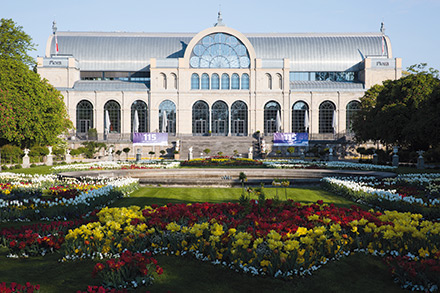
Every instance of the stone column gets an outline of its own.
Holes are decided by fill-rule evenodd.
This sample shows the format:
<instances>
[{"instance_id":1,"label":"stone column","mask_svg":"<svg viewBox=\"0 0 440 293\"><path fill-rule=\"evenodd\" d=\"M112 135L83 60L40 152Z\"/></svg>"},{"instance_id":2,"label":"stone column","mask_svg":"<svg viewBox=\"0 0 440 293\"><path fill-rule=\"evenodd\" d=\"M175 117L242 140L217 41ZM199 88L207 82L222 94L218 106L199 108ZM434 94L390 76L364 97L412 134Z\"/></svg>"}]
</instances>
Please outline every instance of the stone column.
<instances>
[{"instance_id":1,"label":"stone column","mask_svg":"<svg viewBox=\"0 0 440 293\"><path fill-rule=\"evenodd\" d=\"M396 147L393 147L393 151L394 155L392 157L392 165L396 167L400 166L399 165L399 156L397 154L398 150L398 146L394 146Z\"/></svg>"},{"instance_id":2,"label":"stone column","mask_svg":"<svg viewBox=\"0 0 440 293\"><path fill-rule=\"evenodd\" d=\"M52 166L53 164L52 146L48 146L49 152L49 154L47 156L46 165L48 166Z\"/></svg>"},{"instance_id":3,"label":"stone column","mask_svg":"<svg viewBox=\"0 0 440 293\"><path fill-rule=\"evenodd\" d=\"M28 155L29 151L29 149L24 149L24 152L25 156L23 158L22 168L29 168L30 166L30 159Z\"/></svg>"},{"instance_id":4,"label":"stone column","mask_svg":"<svg viewBox=\"0 0 440 293\"><path fill-rule=\"evenodd\" d=\"M419 156L417 160L417 169L425 169L424 163L424 159L422 155L423 155L424 151L421 150L417 152Z\"/></svg>"},{"instance_id":5,"label":"stone column","mask_svg":"<svg viewBox=\"0 0 440 293\"><path fill-rule=\"evenodd\" d=\"M248 151L248 157L249 159L253 159L253 150L252 146L251 146Z\"/></svg>"},{"instance_id":6,"label":"stone column","mask_svg":"<svg viewBox=\"0 0 440 293\"><path fill-rule=\"evenodd\" d=\"M188 160L192 160L193 159L193 155L192 150L193 152L193 147L192 146L188 149L189 151L188 156Z\"/></svg>"}]
</instances>

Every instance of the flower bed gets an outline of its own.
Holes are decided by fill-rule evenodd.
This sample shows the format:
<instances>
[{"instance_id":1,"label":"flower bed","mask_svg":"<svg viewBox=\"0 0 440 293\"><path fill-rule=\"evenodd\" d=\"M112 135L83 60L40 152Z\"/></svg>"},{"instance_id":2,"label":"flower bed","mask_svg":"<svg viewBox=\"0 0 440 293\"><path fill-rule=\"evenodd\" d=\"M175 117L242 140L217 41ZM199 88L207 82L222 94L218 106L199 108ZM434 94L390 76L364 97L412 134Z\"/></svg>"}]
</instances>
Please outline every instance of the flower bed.
<instances>
[{"instance_id":1,"label":"flower bed","mask_svg":"<svg viewBox=\"0 0 440 293\"><path fill-rule=\"evenodd\" d=\"M375 165L371 164L357 163L338 161L315 161L293 160L267 160L262 163L268 168L289 169L294 169L314 168L323 169L321 168L335 169L363 170L370 171L368 170L385 171L389 171L391 172L396 170L396 167L391 166Z\"/></svg>"},{"instance_id":2,"label":"flower bed","mask_svg":"<svg viewBox=\"0 0 440 293\"><path fill-rule=\"evenodd\" d=\"M261 166L262 162L261 161L245 158L239 158L224 156L212 156L214 157L202 158L198 158L190 160L185 161L181 163L181 166L201 167L220 166Z\"/></svg>"},{"instance_id":3,"label":"flower bed","mask_svg":"<svg viewBox=\"0 0 440 293\"><path fill-rule=\"evenodd\" d=\"M147 161L141 161L136 163L116 162L109 161L105 162L100 161L100 162L87 163L75 164L61 165L52 167L52 171L57 173L64 172L78 171L91 170L105 170L128 169L162 169L177 168L180 166L180 162L173 161L153 160L149 160Z\"/></svg>"},{"instance_id":4,"label":"flower bed","mask_svg":"<svg viewBox=\"0 0 440 293\"><path fill-rule=\"evenodd\" d=\"M412 254L424 259L439 252L440 234L440 223L421 220L421 215L393 212L368 212L354 206L350 209L321 204L303 205L291 201L281 204L274 204L270 199L263 203L250 202L248 206L233 203L209 204L169 205L162 207L147 207L143 210L137 207L104 209L98 213L99 222L84 225L66 235L65 260L85 258L101 258L119 254L125 249L132 251L143 251L147 249L159 253L168 253L178 255L190 254L199 259L223 265L232 269L258 275L267 275L286 278L296 275L308 275L330 260L334 260L357 250L376 255L403 255Z\"/></svg>"},{"instance_id":5,"label":"flower bed","mask_svg":"<svg viewBox=\"0 0 440 293\"><path fill-rule=\"evenodd\" d=\"M440 195L439 191L440 183L440 174L427 174L423 175L417 174L409 174L405 175L399 175L398 177L379 180L373 177L339 178L330 177L322 179L323 187L338 194L358 202L371 205L377 208L404 211L408 211L422 214L426 217L433 219L440 218Z\"/></svg>"}]
</instances>

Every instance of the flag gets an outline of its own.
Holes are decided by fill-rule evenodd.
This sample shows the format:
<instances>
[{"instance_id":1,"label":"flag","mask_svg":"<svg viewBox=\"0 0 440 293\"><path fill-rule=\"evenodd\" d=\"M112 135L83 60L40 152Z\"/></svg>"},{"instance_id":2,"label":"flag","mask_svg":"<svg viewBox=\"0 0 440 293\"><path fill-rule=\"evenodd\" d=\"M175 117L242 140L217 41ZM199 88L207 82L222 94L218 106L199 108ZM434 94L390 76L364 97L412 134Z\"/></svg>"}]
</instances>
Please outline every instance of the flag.
<instances>
[{"instance_id":1,"label":"flag","mask_svg":"<svg viewBox=\"0 0 440 293\"><path fill-rule=\"evenodd\" d=\"M333 110L333 115L332 122L333 132L336 133L337 122L336 121L337 117L336 116L336 112L337 111Z\"/></svg>"},{"instance_id":2,"label":"flag","mask_svg":"<svg viewBox=\"0 0 440 293\"><path fill-rule=\"evenodd\" d=\"M111 123L108 110L105 110L105 119L104 128L105 134L108 134L109 132Z\"/></svg>"},{"instance_id":3,"label":"flag","mask_svg":"<svg viewBox=\"0 0 440 293\"><path fill-rule=\"evenodd\" d=\"M56 54L58 54L59 50L57 39L57 35L55 33L55 37L56 49Z\"/></svg>"},{"instance_id":4,"label":"flag","mask_svg":"<svg viewBox=\"0 0 440 293\"><path fill-rule=\"evenodd\" d=\"M278 109L276 116L276 132L280 132L281 130L281 121L280 116L280 112Z\"/></svg>"},{"instance_id":5,"label":"flag","mask_svg":"<svg viewBox=\"0 0 440 293\"><path fill-rule=\"evenodd\" d=\"M162 118L161 132L163 133L167 132L166 130L168 122L167 119L167 115L166 111L163 111Z\"/></svg>"},{"instance_id":6,"label":"flag","mask_svg":"<svg viewBox=\"0 0 440 293\"><path fill-rule=\"evenodd\" d=\"M134 132L138 133L139 131L139 121L138 112L136 109L134 115L133 128L133 132Z\"/></svg>"},{"instance_id":7,"label":"flag","mask_svg":"<svg viewBox=\"0 0 440 293\"><path fill-rule=\"evenodd\" d=\"M309 121L308 112L306 109L304 119L304 125L305 131L306 133L309 127Z\"/></svg>"}]
</instances>

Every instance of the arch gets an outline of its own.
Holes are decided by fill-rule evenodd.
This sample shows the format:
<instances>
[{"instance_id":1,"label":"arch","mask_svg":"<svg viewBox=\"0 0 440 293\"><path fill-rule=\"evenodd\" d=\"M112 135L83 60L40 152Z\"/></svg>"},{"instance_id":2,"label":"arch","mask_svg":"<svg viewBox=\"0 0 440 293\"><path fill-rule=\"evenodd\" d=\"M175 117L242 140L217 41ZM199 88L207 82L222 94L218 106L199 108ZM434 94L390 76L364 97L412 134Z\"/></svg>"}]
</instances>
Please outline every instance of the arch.
<instances>
[{"instance_id":1,"label":"arch","mask_svg":"<svg viewBox=\"0 0 440 293\"><path fill-rule=\"evenodd\" d=\"M193 135L207 135L209 131L209 121L210 117L209 112L209 107L207 103L203 101L199 100L194 103L192 109L192 131Z\"/></svg>"},{"instance_id":2,"label":"arch","mask_svg":"<svg viewBox=\"0 0 440 293\"><path fill-rule=\"evenodd\" d=\"M144 101L140 100L137 100L132 103L131 108L131 133L135 132L134 125L135 112L137 111L138 117L138 128L137 132L148 132L148 109L147 105Z\"/></svg>"},{"instance_id":3,"label":"arch","mask_svg":"<svg viewBox=\"0 0 440 293\"><path fill-rule=\"evenodd\" d=\"M248 90L249 88L249 75L247 73L243 73L245 74L242 74L241 83L241 89Z\"/></svg>"},{"instance_id":4,"label":"arch","mask_svg":"<svg viewBox=\"0 0 440 293\"><path fill-rule=\"evenodd\" d=\"M191 77L191 89L198 89L196 90L200 89L200 82L199 75L197 73L193 73Z\"/></svg>"},{"instance_id":5,"label":"arch","mask_svg":"<svg viewBox=\"0 0 440 293\"><path fill-rule=\"evenodd\" d=\"M90 128L94 128L94 108L91 102L90 102L86 100L82 100L77 104L76 109L76 128L78 133L87 133Z\"/></svg>"},{"instance_id":6,"label":"arch","mask_svg":"<svg viewBox=\"0 0 440 293\"><path fill-rule=\"evenodd\" d=\"M177 89L177 75L175 73L171 73L170 76L171 76L170 81L171 79L172 87L173 89Z\"/></svg>"},{"instance_id":7,"label":"arch","mask_svg":"<svg viewBox=\"0 0 440 293\"><path fill-rule=\"evenodd\" d=\"M308 106L305 102L301 101L297 101L292 107L292 132L302 133L303 132L308 132L308 128L310 116L309 113L309 108Z\"/></svg>"},{"instance_id":8,"label":"arch","mask_svg":"<svg viewBox=\"0 0 440 293\"><path fill-rule=\"evenodd\" d=\"M319 133L334 133L336 130L336 107L334 103L330 101L325 101L320 104L319 109Z\"/></svg>"},{"instance_id":9,"label":"arch","mask_svg":"<svg viewBox=\"0 0 440 293\"><path fill-rule=\"evenodd\" d=\"M212 118L211 119L211 125L212 133L213 135L222 136L227 136L229 132L229 112L227 104L223 101L217 101L212 105L211 114Z\"/></svg>"},{"instance_id":10,"label":"arch","mask_svg":"<svg viewBox=\"0 0 440 293\"><path fill-rule=\"evenodd\" d=\"M162 73L160 73L160 79L161 85L163 89L167 89L167 78L166 74Z\"/></svg>"},{"instance_id":11,"label":"arch","mask_svg":"<svg viewBox=\"0 0 440 293\"><path fill-rule=\"evenodd\" d=\"M349 133L353 133L352 126L352 121L357 112L361 109L361 104L359 101L353 100L348 103L346 107L346 132Z\"/></svg>"},{"instance_id":12,"label":"arch","mask_svg":"<svg viewBox=\"0 0 440 293\"><path fill-rule=\"evenodd\" d=\"M204 90L208 90L209 88L209 75L207 73L203 73L201 79L201 89Z\"/></svg>"},{"instance_id":13,"label":"arch","mask_svg":"<svg viewBox=\"0 0 440 293\"><path fill-rule=\"evenodd\" d=\"M279 74L276 74L277 78L277 85L278 89L283 89L283 80L281 74L277 73Z\"/></svg>"},{"instance_id":14,"label":"arch","mask_svg":"<svg viewBox=\"0 0 440 293\"><path fill-rule=\"evenodd\" d=\"M162 132L171 134L175 134L176 132L176 107L175 103L169 100L164 100L159 106L159 131ZM166 120L165 122L163 121L165 116L164 115L166 112Z\"/></svg>"},{"instance_id":15,"label":"arch","mask_svg":"<svg viewBox=\"0 0 440 293\"><path fill-rule=\"evenodd\" d=\"M108 111L109 121L110 119L110 125L109 130L107 127L107 131L110 133L121 133L121 108L119 103L113 100L109 100L104 106L104 126L108 125L105 117L106 115L106 111Z\"/></svg>"},{"instance_id":16,"label":"arch","mask_svg":"<svg viewBox=\"0 0 440 293\"><path fill-rule=\"evenodd\" d=\"M231 109L231 135L236 136L247 136L248 134L248 108L246 103L242 101L237 101L232 104Z\"/></svg>"},{"instance_id":17,"label":"arch","mask_svg":"<svg viewBox=\"0 0 440 293\"><path fill-rule=\"evenodd\" d=\"M266 73L267 87L269 90L272 90L272 76L268 73Z\"/></svg>"},{"instance_id":18,"label":"arch","mask_svg":"<svg viewBox=\"0 0 440 293\"><path fill-rule=\"evenodd\" d=\"M211 89L214 90L218 90L220 87L220 82L219 75L217 73L213 73L211 77Z\"/></svg>"},{"instance_id":19,"label":"arch","mask_svg":"<svg viewBox=\"0 0 440 293\"><path fill-rule=\"evenodd\" d=\"M264 109L264 130L265 134L271 134L276 132L277 130L276 117L278 112L279 112L281 116L281 108L279 103L275 101L270 101L265 104Z\"/></svg>"},{"instance_id":20,"label":"arch","mask_svg":"<svg viewBox=\"0 0 440 293\"><path fill-rule=\"evenodd\" d=\"M230 88L230 84L229 75L225 73L222 74L221 83L221 89L224 90L228 89Z\"/></svg>"},{"instance_id":21,"label":"arch","mask_svg":"<svg viewBox=\"0 0 440 293\"><path fill-rule=\"evenodd\" d=\"M231 89L236 90L240 89L240 78L238 74L237 73L233 73L231 79Z\"/></svg>"}]
</instances>

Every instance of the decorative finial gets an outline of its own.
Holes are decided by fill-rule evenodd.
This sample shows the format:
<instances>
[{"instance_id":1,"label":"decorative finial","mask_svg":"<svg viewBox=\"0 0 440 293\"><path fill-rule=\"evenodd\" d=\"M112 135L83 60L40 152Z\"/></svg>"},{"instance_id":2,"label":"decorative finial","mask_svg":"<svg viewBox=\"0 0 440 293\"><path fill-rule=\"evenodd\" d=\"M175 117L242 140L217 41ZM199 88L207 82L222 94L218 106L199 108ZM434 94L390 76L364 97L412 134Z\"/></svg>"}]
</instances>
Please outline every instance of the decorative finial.
<instances>
[{"instance_id":1,"label":"decorative finial","mask_svg":"<svg viewBox=\"0 0 440 293\"><path fill-rule=\"evenodd\" d=\"M52 27L53 33L55 35L57 31L56 21L54 19Z\"/></svg>"},{"instance_id":2,"label":"decorative finial","mask_svg":"<svg viewBox=\"0 0 440 293\"><path fill-rule=\"evenodd\" d=\"M221 5L219 8L217 23L213 26L225 26L222 21L221 10Z\"/></svg>"},{"instance_id":3,"label":"decorative finial","mask_svg":"<svg viewBox=\"0 0 440 293\"><path fill-rule=\"evenodd\" d=\"M385 34L385 29L384 22L381 22L381 26L380 31L382 34Z\"/></svg>"}]
</instances>

